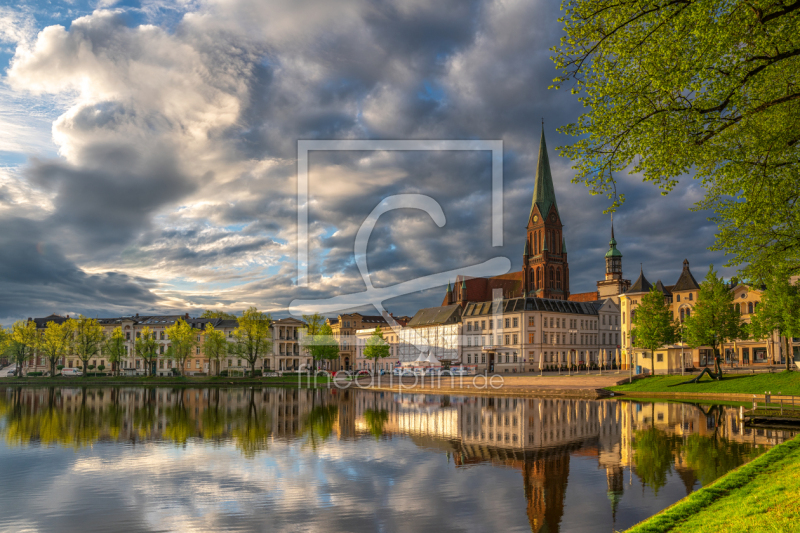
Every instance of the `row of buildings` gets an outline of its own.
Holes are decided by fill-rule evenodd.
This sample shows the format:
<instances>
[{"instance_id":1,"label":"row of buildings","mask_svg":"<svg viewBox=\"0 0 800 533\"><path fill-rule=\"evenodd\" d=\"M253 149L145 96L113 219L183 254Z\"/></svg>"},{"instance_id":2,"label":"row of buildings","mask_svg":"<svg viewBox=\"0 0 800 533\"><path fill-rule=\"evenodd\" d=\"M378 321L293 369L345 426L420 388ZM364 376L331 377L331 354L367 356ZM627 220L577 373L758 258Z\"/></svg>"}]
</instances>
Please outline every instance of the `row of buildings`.
<instances>
[{"instance_id":1,"label":"row of buildings","mask_svg":"<svg viewBox=\"0 0 800 533\"><path fill-rule=\"evenodd\" d=\"M555 194L543 131L520 271L488 278L458 277L447 289L440 305L420 310L412 316L341 314L327 319L339 349L338 358L320 363L328 370L389 370L401 364L464 365L477 372L527 372L573 364L622 368L651 368L649 357L655 357L655 372L675 372L684 367L701 367L714 365L710 347L689 348L679 343L650 354L633 345L630 333L636 308L652 286L642 271L634 284L625 279L612 221L609 248L604 257L605 275L593 292L571 293L567 245ZM143 362L134 357L133 342L145 325L157 333L164 354L169 341L163 331L181 317L199 331L196 354L187 361L184 373L213 373L221 369L235 370L246 365L242 360L227 358L218 365L204 356L201 331L208 322L229 334L238 325L235 320L191 318L187 316L135 316L100 319L108 332L120 326L126 334L129 356L122 364L123 369L142 370ZM258 361L257 367L269 371L295 370L308 367L312 361L302 342L303 321L287 317L272 323L273 352ZM788 356L800 363L800 339L780 339L777 333L767 338L730 342L723 347L725 362L732 365L759 365L782 364ZM675 284L667 285L658 280L654 286L663 293L677 321L682 322L691 315L700 290L686 260ZM761 299L761 290L732 282L730 287L744 320L749 320ZM365 343L379 326L390 348L390 357L373 363L364 357ZM34 320L43 329L48 321L62 321L67 318L54 315ZM173 362L161 359L157 364L157 373L168 373ZM39 356L29 363L31 368L44 369L44 362ZM65 357L67 368L77 364L76 358ZM101 355L91 364L100 365L106 363Z\"/></svg>"}]
</instances>

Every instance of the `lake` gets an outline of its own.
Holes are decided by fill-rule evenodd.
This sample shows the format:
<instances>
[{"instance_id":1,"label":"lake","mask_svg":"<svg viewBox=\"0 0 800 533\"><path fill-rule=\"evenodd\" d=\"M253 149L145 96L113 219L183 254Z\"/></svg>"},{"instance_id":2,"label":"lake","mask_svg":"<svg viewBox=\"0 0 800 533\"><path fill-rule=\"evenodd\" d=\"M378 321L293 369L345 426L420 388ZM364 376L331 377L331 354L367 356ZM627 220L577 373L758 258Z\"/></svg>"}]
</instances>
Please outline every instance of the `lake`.
<instances>
[{"instance_id":1,"label":"lake","mask_svg":"<svg viewBox=\"0 0 800 533\"><path fill-rule=\"evenodd\" d=\"M409 531L513 531L582 532L622 530L655 513L775 445L794 436L793 432L747 428L738 422L735 408L673 403L424 395L337 389L78 387L0 387L0 531Z\"/></svg>"}]
</instances>

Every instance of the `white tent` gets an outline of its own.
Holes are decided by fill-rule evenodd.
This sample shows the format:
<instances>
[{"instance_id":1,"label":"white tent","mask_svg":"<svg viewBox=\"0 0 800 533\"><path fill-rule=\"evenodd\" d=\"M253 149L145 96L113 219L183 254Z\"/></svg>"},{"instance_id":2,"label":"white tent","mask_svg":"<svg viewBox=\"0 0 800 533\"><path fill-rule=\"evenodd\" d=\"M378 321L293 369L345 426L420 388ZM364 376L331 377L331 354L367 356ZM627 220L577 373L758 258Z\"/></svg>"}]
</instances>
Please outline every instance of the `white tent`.
<instances>
[{"instance_id":1,"label":"white tent","mask_svg":"<svg viewBox=\"0 0 800 533\"><path fill-rule=\"evenodd\" d=\"M431 353L430 352L426 361L428 362L434 366L441 366L441 362Z\"/></svg>"}]
</instances>

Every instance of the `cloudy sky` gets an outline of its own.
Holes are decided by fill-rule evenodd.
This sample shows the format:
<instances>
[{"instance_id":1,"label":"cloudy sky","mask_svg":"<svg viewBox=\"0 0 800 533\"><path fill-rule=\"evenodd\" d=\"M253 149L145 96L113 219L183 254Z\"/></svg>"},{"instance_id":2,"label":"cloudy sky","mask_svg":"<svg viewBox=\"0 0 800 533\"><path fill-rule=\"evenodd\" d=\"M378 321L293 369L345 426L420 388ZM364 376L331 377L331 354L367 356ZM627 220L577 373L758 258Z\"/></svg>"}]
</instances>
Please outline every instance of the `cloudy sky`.
<instances>
[{"instance_id":1,"label":"cloudy sky","mask_svg":"<svg viewBox=\"0 0 800 533\"><path fill-rule=\"evenodd\" d=\"M504 256L519 270L543 119L569 254L572 292L590 291L602 275L609 234L608 199L591 196L585 186L571 184L570 161L558 157L555 148L571 141L555 129L575 119L582 107L568 91L547 90L555 73L549 50L560 39L558 0L467 1L251 0L55 1L8 3L0 11L0 323L57 312L108 316L133 313L196 312L210 307L236 311L252 304L281 316L294 298L323 298L365 289L353 257L354 236L364 219L383 198L396 193L419 193L433 197L443 208L447 222L441 229L422 211L400 210L383 215L370 238L368 261L374 285L382 287ZM666 197L635 176L619 176L628 201L614 219L626 276L635 279L642 261L649 280L674 283L686 256L699 280L711 262L721 266L723 258L707 251L715 233L705 214L687 210L703 194L697 183L687 181ZM491 247L491 160L488 152L312 152L309 159L309 284L297 287L297 141L308 139L486 139L504 142L504 247ZM386 302L391 311L404 315L440 302L444 288L439 287Z\"/></svg>"}]
</instances>

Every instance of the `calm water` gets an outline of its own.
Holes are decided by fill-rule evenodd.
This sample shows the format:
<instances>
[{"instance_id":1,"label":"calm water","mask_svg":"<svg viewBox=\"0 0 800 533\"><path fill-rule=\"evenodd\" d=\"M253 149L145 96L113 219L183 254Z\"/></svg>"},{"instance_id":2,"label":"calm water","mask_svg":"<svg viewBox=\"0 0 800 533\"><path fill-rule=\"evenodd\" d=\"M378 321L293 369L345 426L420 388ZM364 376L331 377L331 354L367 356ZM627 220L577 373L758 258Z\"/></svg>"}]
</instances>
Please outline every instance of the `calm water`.
<instances>
[{"instance_id":1,"label":"calm water","mask_svg":"<svg viewBox=\"0 0 800 533\"><path fill-rule=\"evenodd\" d=\"M611 531L625 528L653 514L792 435L788 432L753 430L739 426L733 408L636 402L462 397L323 390L261 389L61 388L0 388L0 531L205 531L209 530L266 531Z\"/></svg>"}]
</instances>

